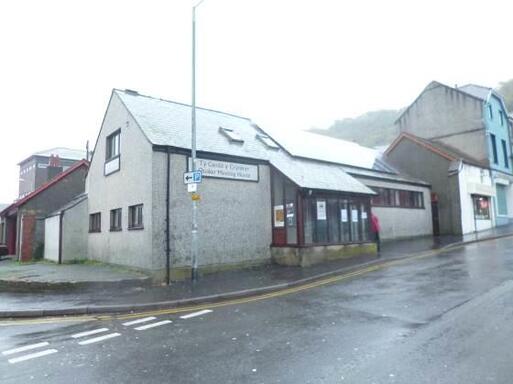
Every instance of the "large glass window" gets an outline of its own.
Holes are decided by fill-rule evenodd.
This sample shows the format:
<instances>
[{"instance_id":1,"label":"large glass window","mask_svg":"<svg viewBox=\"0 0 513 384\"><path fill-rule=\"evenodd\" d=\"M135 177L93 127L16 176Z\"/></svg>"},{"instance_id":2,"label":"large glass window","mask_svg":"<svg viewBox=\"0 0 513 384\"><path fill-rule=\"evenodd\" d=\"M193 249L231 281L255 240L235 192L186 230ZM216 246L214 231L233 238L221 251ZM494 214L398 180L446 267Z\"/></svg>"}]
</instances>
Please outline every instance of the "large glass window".
<instances>
[{"instance_id":1,"label":"large glass window","mask_svg":"<svg viewBox=\"0 0 513 384\"><path fill-rule=\"evenodd\" d=\"M351 236L352 242L358 242L361 240L360 231L360 223L359 225L360 217L359 213L358 204L356 203L351 203L350 205L351 229Z\"/></svg>"},{"instance_id":2,"label":"large glass window","mask_svg":"<svg viewBox=\"0 0 513 384\"><path fill-rule=\"evenodd\" d=\"M340 202L340 235L341 243L347 243L351 241L350 228L350 220L348 200L342 199Z\"/></svg>"},{"instance_id":3,"label":"large glass window","mask_svg":"<svg viewBox=\"0 0 513 384\"><path fill-rule=\"evenodd\" d=\"M368 199L331 196L309 196L304 198L304 206L303 215L305 244L338 244L355 243L369 241L370 237L370 207Z\"/></svg>"},{"instance_id":4,"label":"large glass window","mask_svg":"<svg viewBox=\"0 0 513 384\"><path fill-rule=\"evenodd\" d=\"M489 197L485 196L476 195L472 195L473 204L474 208L474 213L475 219L484 220L490 220L489 203Z\"/></svg>"},{"instance_id":5,"label":"large glass window","mask_svg":"<svg viewBox=\"0 0 513 384\"><path fill-rule=\"evenodd\" d=\"M297 197L296 194L297 190L295 186L291 184L287 183L285 187L285 221L287 230L286 234L287 238L287 244L297 244L297 216L296 201Z\"/></svg>"},{"instance_id":6,"label":"large glass window","mask_svg":"<svg viewBox=\"0 0 513 384\"><path fill-rule=\"evenodd\" d=\"M327 201L327 206L328 228L328 239L329 243L340 243L340 233L339 224L340 226L338 203L339 205L338 198L328 198Z\"/></svg>"},{"instance_id":7,"label":"large glass window","mask_svg":"<svg viewBox=\"0 0 513 384\"><path fill-rule=\"evenodd\" d=\"M316 219L314 225L314 243L328 243L327 226L327 199L313 199L311 201L313 205L315 217Z\"/></svg>"}]
</instances>

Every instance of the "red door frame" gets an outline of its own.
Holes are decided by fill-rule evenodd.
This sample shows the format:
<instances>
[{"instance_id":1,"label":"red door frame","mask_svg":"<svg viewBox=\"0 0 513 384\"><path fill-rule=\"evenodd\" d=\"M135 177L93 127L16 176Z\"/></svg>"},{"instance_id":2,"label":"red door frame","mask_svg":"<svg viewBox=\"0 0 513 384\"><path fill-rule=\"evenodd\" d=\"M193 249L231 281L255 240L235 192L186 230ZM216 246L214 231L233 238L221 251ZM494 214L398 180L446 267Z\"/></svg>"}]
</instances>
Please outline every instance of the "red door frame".
<instances>
[{"instance_id":1,"label":"red door frame","mask_svg":"<svg viewBox=\"0 0 513 384\"><path fill-rule=\"evenodd\" d=\"M8 251L8 255L12 255L16 254L16 250L17 228L17 215L13 216L15 217L7 217L6 220L6 239Z\"/></svg>"}]
</instances>

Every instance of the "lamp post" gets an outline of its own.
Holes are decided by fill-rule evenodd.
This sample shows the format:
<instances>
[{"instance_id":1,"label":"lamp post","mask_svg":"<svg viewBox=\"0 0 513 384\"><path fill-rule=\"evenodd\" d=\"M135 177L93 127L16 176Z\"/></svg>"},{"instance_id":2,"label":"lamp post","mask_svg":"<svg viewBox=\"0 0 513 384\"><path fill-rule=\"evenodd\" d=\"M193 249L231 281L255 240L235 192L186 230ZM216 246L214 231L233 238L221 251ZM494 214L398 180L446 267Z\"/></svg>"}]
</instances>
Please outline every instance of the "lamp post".
<instances>
[{"instance_id":1,"label":"lamp post","mask_svg":"<svg viewBox=\"0 0 513 384\"><path fill-rule=\"evenodd\" d=\"M191 114L191 163L192 171L196 171L196 99L196 51L195 53L196 45L196 8L205 0L201 0L192 6L192 100L191 107L192 105ZM191 246L192 270L191 277L193 282L197 281L198 273L198 236L197 213L197 201L194 197L192 200L192 219Z\"/></svg>"}]
</instances>

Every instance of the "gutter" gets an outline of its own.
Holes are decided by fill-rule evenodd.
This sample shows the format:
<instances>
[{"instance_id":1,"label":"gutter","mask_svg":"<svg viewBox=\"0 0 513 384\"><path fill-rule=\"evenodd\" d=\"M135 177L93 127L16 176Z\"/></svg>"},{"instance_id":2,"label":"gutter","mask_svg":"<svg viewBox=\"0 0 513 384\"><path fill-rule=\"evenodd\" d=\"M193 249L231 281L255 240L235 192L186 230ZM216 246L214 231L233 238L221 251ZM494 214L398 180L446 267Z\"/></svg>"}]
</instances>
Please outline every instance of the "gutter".
<instances>
[{"instance_id":1,"label":"gutter","mask_svg":"<svg viewBox=\"0 0 513 384\"><path fill-rule=\"evenodd\" d=\"M63 210L62 210L59 215L59 237L58 260L58 264L62 264L62 254L63 230L63 219L65 211Z\"/></svg>"},{"instance_id":2,"label":"gutter","mask_svg":"<svg viewBox=\"0 0 513 384\"><path fill-rule=\"evenodd\" d=\"M169 147L166 150L167 161L166 180L166 281L167 285L170 285L170 219L169 215L170 203L170 152Z\"/></svg>"}]
</instances>

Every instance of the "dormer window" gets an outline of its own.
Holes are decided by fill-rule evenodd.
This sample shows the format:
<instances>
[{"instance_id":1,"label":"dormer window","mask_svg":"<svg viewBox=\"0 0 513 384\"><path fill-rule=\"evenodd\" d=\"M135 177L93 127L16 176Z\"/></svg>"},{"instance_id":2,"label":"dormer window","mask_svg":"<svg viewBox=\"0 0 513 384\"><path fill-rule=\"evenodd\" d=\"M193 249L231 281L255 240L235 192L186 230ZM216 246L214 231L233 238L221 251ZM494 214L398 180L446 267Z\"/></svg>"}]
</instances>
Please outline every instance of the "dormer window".
<instances>
[{"instance_id":1,"label":"dormer window","mask_svg":"<svg viewBox=\"0 0 513 384\"><path fill-rule=\"evenodd\" d=\"M230 141L231 142L239 143L243 143L244 141L240 135L240 134L236 132L232 129L225 128L221 127L219 127L219 132L226 136Z\"/></svg>"},{"instance_id":2,"label":"dormer window","mask_svg":"<svg viewBox=\"0 0 513 384\"><path fill-rule=\"evenodd\" d=\"M274 149L278 149L280 148L276 142L268 136L264 134L257 134L256 137L261 141L268 147Z\"/></svg>"}]
</instances>

